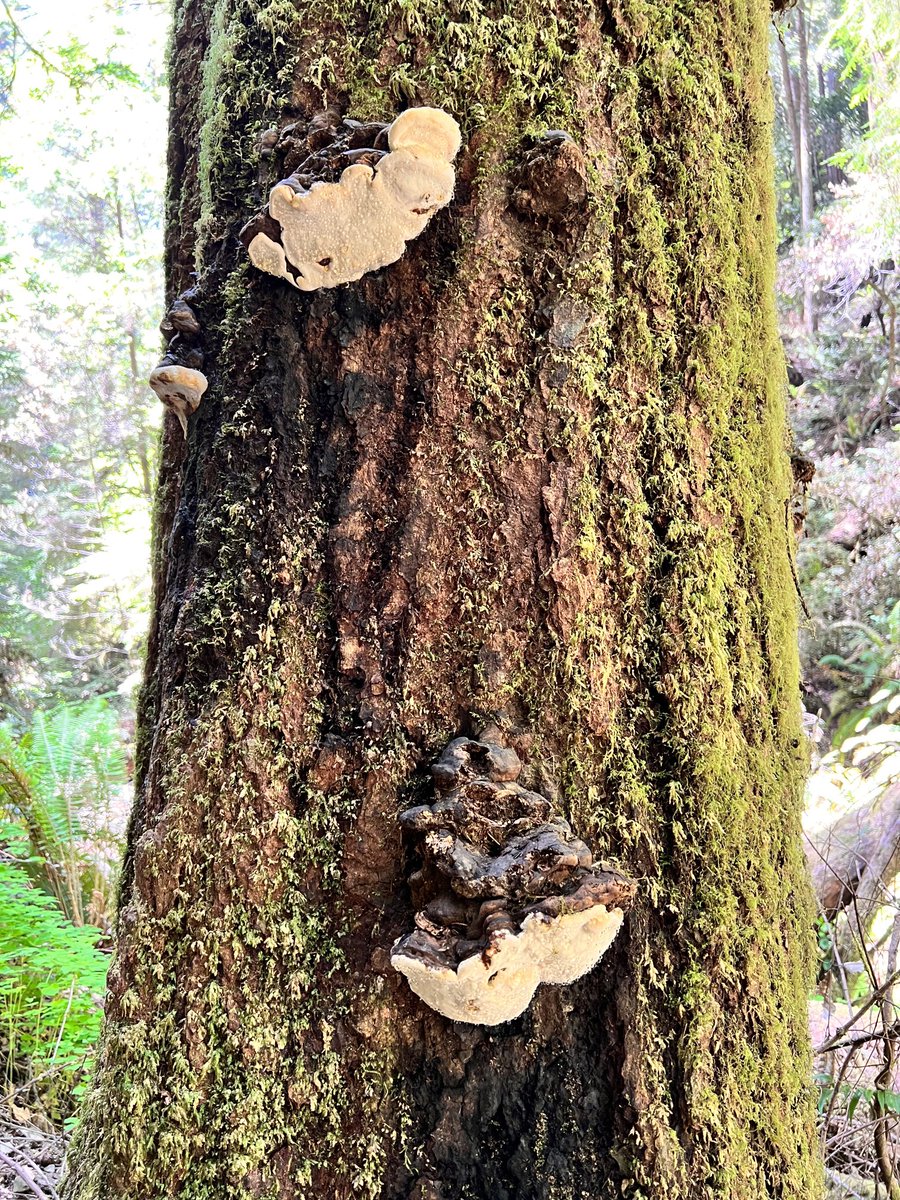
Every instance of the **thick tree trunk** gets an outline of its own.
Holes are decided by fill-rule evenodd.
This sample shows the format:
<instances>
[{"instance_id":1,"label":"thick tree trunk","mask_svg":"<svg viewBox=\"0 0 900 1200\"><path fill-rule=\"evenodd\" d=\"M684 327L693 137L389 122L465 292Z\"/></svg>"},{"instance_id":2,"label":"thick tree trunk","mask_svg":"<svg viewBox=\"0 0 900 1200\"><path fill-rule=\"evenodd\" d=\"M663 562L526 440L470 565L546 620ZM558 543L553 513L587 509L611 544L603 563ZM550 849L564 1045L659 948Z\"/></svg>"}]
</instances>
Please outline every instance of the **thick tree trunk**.
<instances>
[{"instance_id":1,"label":"thick tree trunk","mask_svg":"<svg viewBox=\"0 0 900 1200\"><path fill-rule=\"evenodd\" d=\"M66 1197L489 1200L638 1197L804 1200L818 1194L805 1020L812 919L800 836L798 799L804 770L787 513L783 357L776 334L766 5L757 0L620 4L305 4L187 0L175 26L168 252L171 297L194 283L211 385L184 441L174 418L166 426L155 540L156 605L141 712L140 772L102 1047L65 1187ZM396 815L430 796L427 768L450 738L494 721L592 849L639 879L638 900L602 966L569 988L542 987L523 1018L491 1028L451 1023L423 1006L388 964L392 941L411 928L410 857ZM406 103L442 105L465 127L456 197L396 264L342 288L305 295L250 268L235 235L287 164L258 156L260 132L310 117L327 102L353 118L389 120ZM540 133L563 128L585 154L589 198L580 206Z\"/></svg>"}]
</instances>

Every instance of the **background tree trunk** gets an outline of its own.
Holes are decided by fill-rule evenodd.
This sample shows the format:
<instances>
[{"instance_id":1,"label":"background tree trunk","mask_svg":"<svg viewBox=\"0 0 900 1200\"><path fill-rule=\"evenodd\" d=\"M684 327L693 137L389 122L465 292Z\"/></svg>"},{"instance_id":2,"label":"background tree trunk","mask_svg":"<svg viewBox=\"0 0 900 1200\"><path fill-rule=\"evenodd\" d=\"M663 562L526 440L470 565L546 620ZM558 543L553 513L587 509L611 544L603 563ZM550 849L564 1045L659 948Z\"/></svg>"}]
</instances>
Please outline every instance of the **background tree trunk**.
<instances>
[{"instance_id":1,"label":"background tree trunk","mask_svg":"<svg viewBox=\"0 0 900 1200\"><path fill-rule=\"evenodd\" d=\"M811 228L814 211L814 176L815 164L810 111L810 82L808 30L803 0L798 0L796 11L799 62L798 89L800 206L800 224L801 238L808 247L811 239ZM817 326L817 316L815 306L815 289L811 271L811 264L808 260L804 265L805 276L803 309L804 325L807 333L813 335Z\"/></svg>"},{"instance_id":2,"label":"background tree trunk","mask_svg":"<svg viewBox=\"0 0 900 1200\"><path fill-rule=\"evenodd\" d=\"M783 35L779 31L778 46L785 102L786 120L790 134L793 158L793 172L798 198L803 194L802 150L798 99L796 93L799 87L799 81L795 80ZM801 224L803 219L803 210L801 206Z\"/></svg>"},{"instance_id":3,"label":"background tree trunk","mask_svg":"<svg viewBox=\"0 0 900 1200\"><path fill-rule=\"evenodd\" d=\"M283 0L188 0L176 13L167 255L170 298L194 283L211 384L186 441L167 418L155 534L156 604L140 718L139 776L100 1062L71 1158L66 1197L514 1200L619 1197L807 1198L818 1194L805 1018L813 922L798 823L803 764L787 510L783 357L776 333L766 5L756 0L683 3L293 4ZM639 901L600 968L569 988L542 988L522 1019L490 1029L449 1023L421 1005L387 963L391 944L413 919L397 812L428 792L427 766L449 739L493 719L595 850L640 878ZM327 101L357 119L389 119L408 102L442 105L465 126L456 198L395 265L338 290L302 295L250 268L235 236L284 165L258 156L259 133L317 113ZM530 138L560 127L574 136L588 162L589 202L536 217L510 206L510 182Z\"/></svg>"},{"instance_id":4,"label":"background tree trunk","mask_svg":"<svg viewBox=\"0 0 900 1200\"><path fill-rule=\"evenodd\" d=\"M840 929L838 937L839 952L843 960L858 959L860 955L859 942L865 943L866 934L879 910L890 900L890 886L900 870L900 784L886 787L875 803L857 807L846 813L831 825L807 840L807 854L814 890L825 916L833 922L843 910L847 913L848 925Z\"/></svg>"}]
</instances>

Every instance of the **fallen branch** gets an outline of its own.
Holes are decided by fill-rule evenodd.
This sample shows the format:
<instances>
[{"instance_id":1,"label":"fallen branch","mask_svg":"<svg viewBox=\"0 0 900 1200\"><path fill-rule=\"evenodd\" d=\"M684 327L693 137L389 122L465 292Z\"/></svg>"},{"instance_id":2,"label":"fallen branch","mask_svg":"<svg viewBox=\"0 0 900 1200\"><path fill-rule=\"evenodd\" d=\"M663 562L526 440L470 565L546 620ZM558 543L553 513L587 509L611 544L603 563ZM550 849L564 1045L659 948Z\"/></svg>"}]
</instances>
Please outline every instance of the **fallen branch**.
<instances>
[{"instance_id":1,"label":"fallen branch","mask_svg":"<svg viewBox=\"0 0 900 1200\"><path fill-rule=\"evenodd\" d=\"M855 1014L837 1030L831 1038L814 1051L817 1056L835 1049L849 1031L871 1007L880 1001L886 993L900 977L900 969L893 972L884 983L877 988Z\"/></svg>"},{"instance_id":2,"label":"fallen branch","mask_svg":"<svg viewBox=\"0 0 900 1200\"><path fill-rule=\"evenodd\" d=\"M57 1197L57 1193L51 1186L49 1194L38 1185L28 1170L0 1151L0 1161L11 1170L21 1179L40 1200L53 1200Z\"/></svg>"}]
</instances>

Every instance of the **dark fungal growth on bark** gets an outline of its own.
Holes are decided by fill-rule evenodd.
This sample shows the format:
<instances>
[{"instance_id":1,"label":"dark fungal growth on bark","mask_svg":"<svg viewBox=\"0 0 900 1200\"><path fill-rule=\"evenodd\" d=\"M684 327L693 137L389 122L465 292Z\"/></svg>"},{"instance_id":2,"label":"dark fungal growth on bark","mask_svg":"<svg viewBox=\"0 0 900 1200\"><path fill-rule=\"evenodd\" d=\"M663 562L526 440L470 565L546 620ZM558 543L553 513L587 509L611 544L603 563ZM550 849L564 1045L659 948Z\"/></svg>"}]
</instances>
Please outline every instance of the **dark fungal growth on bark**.
<instances>
[{"instance_id":1,"label":"dark fungal growth on bark","mask_svg":"<svg viewBox=\"0 0 900 1200\"><path fill-rule=\"evenodd\" d=\"M580 148L565 131L551 129L535 140L527 147L522 161L512 180L511 204L522 218L563 225L571 221L586 206L588 195L588 179L585 158Z\"/></svg>"},{"instance_id":2,"label":"dark fungal growth on bark","mask_svg":"<svg viewBox=\"0 0 900 1200\"><path fill-rule=\"evenodd\" d=\"M408 880L417 910L414 931L395 942L390 961L428 1005L448 1018L474 1024L493 1025L516 1018L526 1009L540 983L568 984L594 967L613 940L634 894L634 884L624 876L594 863L592 853L546 797L517 783L523 765L514 751L491 742L461 737L452 741L432 768L436 801L404 811L399 820L405 832L418 840L422 864Z\"/></svg>"},{"instance_id":3,"label":"dark fungal growth on bark","mask_svg":"<svg viewBox=\"0 0 900 1200\"><path fill-rule=\"evenodd\" d=\"M420 235L434 212L450 203L456 176L451 164L460 148L460 130L453 117L437 108L418 107L405 110L389 127L343 120L335 129L330 109L311 121L306 140L309 152L291 175L271 188L267 209L243 228L241 238L255 267L289 281L301 291L311 291L355 281L367 273L393 263L403 255L408 241ZM337 166L342 168L338 180L333 178Z\"/></svg>"},{"instance_id":4,"label":"dark fungal growth on bark","mask_svg":"<svg viewBox=\"0 0 900 1200\"><path fill-rule=\"evenodd\" d=\"M790 458L793 483L790 501L790 508L793 532L798 539L802 536L808 512L808 493L809 487L816 473L816 464L812 459L794 450Z\"/></svg>"},{"instance_id":5,"label":"dark fungal growth on bark","mask_svg":"<svg viewBox=\"0 0 900 1200\"><path fill-rule=\"evenodd\" d=\"M314 182L336 182L347 166L360 161L373 165L388 151L387 132L390 124L382 122L363 122L347 117L343 118L336 108L327 108L317 113L308 121L293 121L280 128L267 129L259 138L260 157L266 161L274 158L287 183L297 189L308 190ZM240 233L246 245L253 222L260 218L253 218Z\"/></svg>"}]
</instances>

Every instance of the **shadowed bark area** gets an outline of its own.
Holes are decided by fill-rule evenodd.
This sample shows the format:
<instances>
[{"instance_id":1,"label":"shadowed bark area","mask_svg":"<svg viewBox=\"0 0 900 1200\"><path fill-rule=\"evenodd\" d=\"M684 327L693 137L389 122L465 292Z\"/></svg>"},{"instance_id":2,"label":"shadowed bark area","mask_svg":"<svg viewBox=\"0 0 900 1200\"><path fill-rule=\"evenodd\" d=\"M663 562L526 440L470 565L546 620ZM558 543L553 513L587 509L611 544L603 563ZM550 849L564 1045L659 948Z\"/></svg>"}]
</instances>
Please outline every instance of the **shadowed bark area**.
<instances>
[{"instance_id":1,"label":"shadowed bark area","mask_svg":"<svg viewBox=\"0 0 900 1200\"><path fill-rule=\"evenodd\" d=\"M184 440L173 416L167 418L154 543L156 603L140 717L139 774L102 1047L64 1191L69 1200L282 1196L286 1200L564 1200L639 1197L805 1200L818 1194L805 1020L812 919L799 828L801 742L780 345L775 332L766 5L755 0L585 3L328 3L189 0L175 15L168 241L169 302L190 287L210 386ZM415 846L401 834L400 813L435 800L428 769L455 736L476 737L488 724L526 766L529 787L547 798L594 854L638 881L635 904L601 966L569 988L542 987L522 1018L493 1028L453 1024L421 1005L389 963L390 946L413 925ZM396 264L342 288L305 295L251 269L237 237L319 112L385 122L410 103L443 106L464 127L456 196Z\"/></svg>"}]
</instances>

